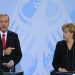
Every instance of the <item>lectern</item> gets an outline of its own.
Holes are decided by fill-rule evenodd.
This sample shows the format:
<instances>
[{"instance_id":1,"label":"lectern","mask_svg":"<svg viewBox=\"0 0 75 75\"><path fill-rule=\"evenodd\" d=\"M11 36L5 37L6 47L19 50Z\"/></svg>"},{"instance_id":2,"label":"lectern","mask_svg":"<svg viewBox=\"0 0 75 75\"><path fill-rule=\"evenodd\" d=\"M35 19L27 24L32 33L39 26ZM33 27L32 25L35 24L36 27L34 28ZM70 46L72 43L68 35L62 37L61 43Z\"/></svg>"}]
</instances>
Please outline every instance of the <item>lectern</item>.
<instances>
[{"instance_id":1,"label":"lectern","mask_svg":"<svg viewBox=\"0 0 75 75\"><path fill-rule=\"evenodd\" d=\"M23 72L0 72L0 75L23 75Z\"/></svg>"},{"instance_id":2,"label":"lectern","mask_svg":"<svg viewBox=\"0 0 75 75\"><path fill-rule=\"evenodd\" d=\"M75 72L59 72L53 71L49 74L52 75L71 75L75 74Z\"/></svg>"}]
</instances>

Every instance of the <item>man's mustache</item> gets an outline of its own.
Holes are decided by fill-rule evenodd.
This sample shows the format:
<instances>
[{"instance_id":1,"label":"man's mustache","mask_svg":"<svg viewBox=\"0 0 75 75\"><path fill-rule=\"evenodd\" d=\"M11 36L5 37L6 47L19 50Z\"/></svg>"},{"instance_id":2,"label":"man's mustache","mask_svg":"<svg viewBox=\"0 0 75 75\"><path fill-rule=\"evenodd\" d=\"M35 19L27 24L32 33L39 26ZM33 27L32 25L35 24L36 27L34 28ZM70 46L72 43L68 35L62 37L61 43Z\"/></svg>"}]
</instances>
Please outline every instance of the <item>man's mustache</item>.
<instances>
[{"instance_id":1,"label":"man's mustache","mask_svg":"<svg viewBox=\"0 0 75 75\"><path fill-rule=\"evenodd\" d=\"M2 28L6 28L6 25L2 25Z\"/></svg>"}]
</instances>

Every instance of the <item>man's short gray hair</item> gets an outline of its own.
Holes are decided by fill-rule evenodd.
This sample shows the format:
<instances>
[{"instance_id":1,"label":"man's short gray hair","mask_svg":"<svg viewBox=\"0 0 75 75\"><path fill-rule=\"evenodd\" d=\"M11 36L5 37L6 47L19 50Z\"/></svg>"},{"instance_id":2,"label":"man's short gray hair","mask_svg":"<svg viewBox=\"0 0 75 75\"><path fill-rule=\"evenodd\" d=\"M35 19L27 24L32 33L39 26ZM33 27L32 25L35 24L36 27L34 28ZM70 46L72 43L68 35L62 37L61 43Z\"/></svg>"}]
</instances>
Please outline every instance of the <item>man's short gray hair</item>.
<instances>
[{"instance_id":1,"label":"man's short gray hair","mask_svg":"<svg viewBox=\"0 0 75 75\"><path fill-rule=\"evenodd\" d=\"M9 22L9 16L6 14L0 14L0 18L2 16L6 16L8 19Z\"/></svg>"}]
</instances>

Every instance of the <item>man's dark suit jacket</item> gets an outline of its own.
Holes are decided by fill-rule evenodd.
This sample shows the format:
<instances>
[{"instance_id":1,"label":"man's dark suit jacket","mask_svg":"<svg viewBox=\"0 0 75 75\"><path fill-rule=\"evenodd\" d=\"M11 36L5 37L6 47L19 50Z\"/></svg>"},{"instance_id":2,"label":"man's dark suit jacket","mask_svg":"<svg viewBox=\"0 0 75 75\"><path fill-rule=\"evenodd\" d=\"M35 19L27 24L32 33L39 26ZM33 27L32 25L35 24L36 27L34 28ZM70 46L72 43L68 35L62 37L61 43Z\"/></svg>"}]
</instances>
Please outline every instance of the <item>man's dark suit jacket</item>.
<instances>
[{"instance_id":1,"label":"man's dark suit jacket","mask_svg":"<svg viewBox=\"0 0 75 75\"><path fill-rule=\"evenodd\" d=\"M3 63L7 63L11 60L15 61L14 62L14 70L12 71L15 71L15 65L18 64L21 59L22 55L21 51L20 44L18 37L19 36L15 33L10 31L7 31L7 37L6 44L6 48L11 47L15 48L15 50L12 50L11 54L9 55L4 55L6 56L1 55L3 54L3 49L2 45L1 36L0 37L0 69L4 71L4 72L8 72L10 70L6 67L2 66Z\"/></svg>"},{"instance_id":2,"label":"man's dark suit jacket","mask_svg":"<svg viewBox=\"0 0 75 75\"><path fill-rule=\"evenodd\" d=\"M71 50L68 49L66 41L62 40L64 41L59 41L56 46L56 47L53 60L52 64L55 70L57 71L59 67L67 69L69 71L75 71L75 40L71 49Z\"/></svg>"}]
</instances>

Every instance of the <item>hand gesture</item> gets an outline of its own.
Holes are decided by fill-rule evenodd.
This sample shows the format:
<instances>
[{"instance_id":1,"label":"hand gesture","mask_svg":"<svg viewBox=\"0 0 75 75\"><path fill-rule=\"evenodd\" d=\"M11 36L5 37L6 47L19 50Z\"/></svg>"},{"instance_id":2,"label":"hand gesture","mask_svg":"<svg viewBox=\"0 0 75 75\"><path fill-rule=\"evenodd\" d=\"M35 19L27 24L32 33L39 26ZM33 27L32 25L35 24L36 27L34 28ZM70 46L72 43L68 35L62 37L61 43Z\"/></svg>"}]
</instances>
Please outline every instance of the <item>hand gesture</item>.
<instances>
[{"instance_id":1,"label":"hand gesture","mask_svg":"<svg viewBox=\"0 0 75 75\"><path fill-rule=\"evenodd\" d=\"M14 64L13 60L11 60L7 63L3 63L3 66L6 66L7 68L11 68L15 65Z\"/></svg>"},{"instance_id":2,"label":"hand gesture","mask_svg":"<svg viewBox=\"0 0 75 75\"><path fill-rule=\"evenodd\" d=\"M4 55L10 55L13 49L14 50L16 48L9 47L4 50Z\"/></svg>"}]
</instances>

